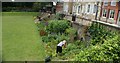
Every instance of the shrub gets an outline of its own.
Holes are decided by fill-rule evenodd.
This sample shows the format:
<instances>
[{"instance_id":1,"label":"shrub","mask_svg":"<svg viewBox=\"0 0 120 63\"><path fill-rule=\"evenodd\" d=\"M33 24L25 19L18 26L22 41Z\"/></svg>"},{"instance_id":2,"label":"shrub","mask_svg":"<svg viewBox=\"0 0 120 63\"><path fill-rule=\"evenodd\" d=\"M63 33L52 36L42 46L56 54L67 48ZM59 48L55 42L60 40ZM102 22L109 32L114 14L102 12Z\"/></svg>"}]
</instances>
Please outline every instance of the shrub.
<instances>
[{"instance_id":1,"label":"shrub","mask_svg":"<svg viewBox=\"0 0 120 63\"><path fill-rule=\"evenodd\" d=\"M63 40L67 40L68 43L70 38L68 37L70 36L68 36L64 34L60 34L60 32L57 36L56 40L59 42Z\"/></svg>"},{"instance_id":2,"label":"shrub","mask_svg":"<svg viewBox=\"0 0 120 63\"><path fill-rule=\"evenodd\" d=\"M65 20L52 20L52 22L51 20L46 28L46 30L50 33L63 33L69 26L69 22Z\"/></svg>"},{"instance_id":3,"label":"shrub","mask_svg":"<svg viewBox=\"0 0 120 63\"><path fill-rule=\"evenodd\" d=\"M118 35L114 36L114 38L105 40L105 43L100 45L101 44L97 45L93 46L93 45L88 48L87 48L79 53L80 54L76 55L75 60L78 61L92 61L90 62L98 60L96 61L112 61L119 62L120 60L120 45L119 47L120 43L119 44L120 39L119 38L120 36L116 36Z\"/></svg>"},{"instance_id":4,"label":"shrub","mask_svg":"<svg viewBox=\"0 0 120 63\"><path fill-rule=\"evenodd\" d=\"M66 33L70 35L73 34L71 35L76 35L77 30L75 28L71 27L66 29Z\"/></svg>"},{"instance_id":5,"label":"shrub","mask_svg":"<svg viewBox=\"0 0 120 63\"><path fill-rule=\"evenodd\" d=\"M104 40L108 39L106 38L111 38L115 35L114 32L108 30L107 31L105 27L103 28L104 27L100 27L100 24L98 28L98 24L92 24L92 26L90 26L89 31L89 32L91 36L91 41L92 45L94 45L98 43L104 43Z\"/></svg>"},{"instance_id":6,"label":"shrub","mask_svg":"<svg viewBox=\"0 0 120 63\"><path fill-rule=\"evenodd\" d=\"M73 42L74 41L74 37L78 34L76 32L78 31L74 28L71 27L66 29L66 34L70 37L70 41Z\"/></svg>"},{"instance_id":7,"label":"shrub","mask_svg":"<svg viewBox=\"0 0 120 63\"><path fill-rule=\"evenodd\" d=\"M57 37L57 35L53 35L49 34L47 36L43 36L42 39L43 42L51 42L51 41L56 39Z\"/></svg>"}]
</instances>

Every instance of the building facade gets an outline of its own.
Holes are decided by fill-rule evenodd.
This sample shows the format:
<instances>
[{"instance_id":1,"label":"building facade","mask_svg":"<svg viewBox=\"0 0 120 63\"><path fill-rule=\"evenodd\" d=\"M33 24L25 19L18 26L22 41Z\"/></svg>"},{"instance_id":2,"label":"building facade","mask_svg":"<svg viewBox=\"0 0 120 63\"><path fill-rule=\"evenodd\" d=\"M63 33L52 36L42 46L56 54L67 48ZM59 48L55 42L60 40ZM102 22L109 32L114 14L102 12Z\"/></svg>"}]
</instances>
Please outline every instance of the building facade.
<instances>
[{"instance_id":1,"label":"building facade","mask_svg":"<svg viewBox=\"0 0 120 63\"><path fill-rule=\"evenodd\" d=\"M73 5L73 13L76 13L77 16L80 17L87 19L89 19L94 20L95 18L96 17L98 18L99 17L100 13L100 5L101 7L100 2L98 5L97 2L74 2ZM96 14L97 11L98 16L96 16ZM97 10L98 8L98 12Z\"/></svg>"},{"instance_id":2,"label":"building facade","mask_svg":"<svg viewBox=\"0 0 120 63\"><path fill-rule=\"evenodd\" d=\"M112 2L112 0L109 2L96 2L98 1L94 2L95 1L91 2L81 2L78 0L68 0L71 2L65 2L63 6L63 11L66 13L71 13L71 14L75 13L78 18L82 18L82 19L76 19L76 21L83 21L85 20L81 20L84 18L85 19L93 20L97 20L111 24L119 25L120 27L120 0L119 2L115 2L114 0Z\"/></svg>"},{"instance_id":3,"label":"building facade","mask_svg":"<svg viewBox=\"0 0 120 63\"><path fill-rule=\"evenodd\" d=\"M56 13L62 13L63 11L63 2L57 2L56 7Z\"/></svg>"},{"instance_id":4,"label":"building facade","mask_svg":"<svg viewBox=\"0 0 120 63\"><path fill-rule=\"evenodd\" d=\"M101 6L100 19L101 21L108 22L108 23L120 25L120 1L118 2L110 1L112 2L103 2L102 1Z\"/></svg>"}]
</instances>

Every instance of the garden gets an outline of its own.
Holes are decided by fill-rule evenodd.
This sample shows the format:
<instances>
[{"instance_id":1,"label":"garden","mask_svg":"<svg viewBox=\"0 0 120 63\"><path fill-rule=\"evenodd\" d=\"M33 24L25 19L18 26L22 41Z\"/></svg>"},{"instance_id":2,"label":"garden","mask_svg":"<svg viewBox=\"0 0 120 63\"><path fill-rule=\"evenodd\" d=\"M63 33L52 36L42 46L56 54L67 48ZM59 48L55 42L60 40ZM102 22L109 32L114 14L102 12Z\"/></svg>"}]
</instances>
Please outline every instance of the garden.
<instances>
[{"instance_id":1,"label":"garden","mask_svg":"<svg viewBox=\"0 0 120 63\"><path fill-rule=\"evenodd\" d=\"M43 21L38 24L37 25L39 32L40 35L45 45L44 44L46 54L46 58L48 56L52 56L52 61L60 60L65 61L63 60L68 61L91 61L89 62L98 61L110 61L119 62L120 60L120 35L118 31L112 31L107 28L109 27L106 27L98 23L92 23L90 27L86 28L88 33L90 34L90 38L91 38L89 42L89 44L88 46L88 42L82 41L84 40L77 39L77 29L76 29L73 27L72 27L70 22L66 20L62 19L56 20L58 19L51 19L53 20ZM56 47L59 42L63 40L66 40L67 42L67 47L65 48L63 48L62 55L57 55L56 52Z\"/></svg>"},{"instance_id":2,"label":"garden","mask_svg":"<svg viewBox=\"0 0 120 63\"><path fill-rule=\"evenodd\" d=\"M79 38L78 29L77 29L74 27L73 27L71 22L65 19L63 19L65 15L57 13L55 14L51 14L55 12L52 12L53 8L51 8L52 13L46 13L50 11L49 9L47 12L47 5L52 5L52 3L50 2L45 2L47 3L41 2L3 2L2 5L2 42L2 61L43 61L47 58L50 57L51 61L87 61L91 62L98 61L109 61L111 62L120 63L120 32L113 29L113 30L109 28L109 27L102 24L96 22L92 22L91 26L88 27L84 26L85 32L84 32L83 36L89 36L90 38L91 39L87 41L82 38ZM66 48L63 48L62 53L63 54L56 54L56 48L58 43L62 41L62 40L66 40L67 44ZM42 19L41 20L34 24L34 16L36 20L36 16L38 16ZM46 12L45 9L44 9L46 6ZM42 17L45 16L44 18Z\"/></svg>"}]
</instances>

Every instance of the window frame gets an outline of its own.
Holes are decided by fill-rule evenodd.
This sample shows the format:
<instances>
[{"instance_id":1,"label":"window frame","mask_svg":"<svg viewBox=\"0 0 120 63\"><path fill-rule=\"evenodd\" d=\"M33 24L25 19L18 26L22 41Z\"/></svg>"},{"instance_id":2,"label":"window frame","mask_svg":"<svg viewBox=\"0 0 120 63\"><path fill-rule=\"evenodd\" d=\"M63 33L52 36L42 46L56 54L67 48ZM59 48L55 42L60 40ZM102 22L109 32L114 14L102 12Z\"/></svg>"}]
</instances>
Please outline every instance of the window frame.
<instances>
[{"instance_id":1,"label":"window frame","mask_svg":"<svg viewBox=\"0 0 120 63\"><path fill-rule=\"evenodd\" d=\"M79 15L81 12L81 6L79 5L77 10Z\"/></svg>"},{"instance_id":2,"label":"window frame","mask_svg":"<svg viewBox=\"0 0 120 63\"><path fill-rule=\"evenodd\" d=\"M115 14L115 10L110 10L109 15L109 19L113 19L114 21ZM111 18L111 15L112 11L114 11L114 13Z\"/></svg>"},{"instance_id":3,"label":"window frame","mask_svg":"<svg viewBox=\"0 0 120 63\"><path fill-rule=\"evenodd\" d=\"M93 13L96 13L97 11L97 5L94 5Z\"/></svg>"},{"instance_id":4,"label":"window frame","mask_svg":"<svg viewBox=\"0 0 120 63\"><path fill-rule=\"evenodd\" d=\"M117 25L120 26L120 10L118 14Z\"/></svg>"},{"instance_id":5,"label":"window frame","mask_svg":"<svg viewBox=\"0 0 120 63\"><path fill-rule=\"evenodd\" d=\"M112 1L111 1L110 5L112 6L116 6L116 2ZM113 5L113 3L114 3L114 4Z\"/></svg>"},{"instance_id":6,"label":"window frame","mask_svg":"<svg viewBox=\"0 0 120 63\"><path fill-rule=\"evenodd\" d=\"M102 17L105 18L107 17L107 9L103 9L102 13ZM104 17L104 11L106 11L106 15Z\"/></svg>"},{"instance_id":7,"label":"window frame","mask_svg":"<svg viewBox=\"0 0 120 63\"><path fill-rule=\"evenodd\" d=\"M92 5L88 4L87 7L87 13L90 13L90 6Z\"/></svg>"},{"instance_id":8,"label":"window frame","mask_svg":"<svg viewBox=\"0 0 120 63\"><path fill-rule=\"evenodd\" d=\"M108 6L108 2L104 1L103 4L103 6Z\"/></svg>"}]
</instances>

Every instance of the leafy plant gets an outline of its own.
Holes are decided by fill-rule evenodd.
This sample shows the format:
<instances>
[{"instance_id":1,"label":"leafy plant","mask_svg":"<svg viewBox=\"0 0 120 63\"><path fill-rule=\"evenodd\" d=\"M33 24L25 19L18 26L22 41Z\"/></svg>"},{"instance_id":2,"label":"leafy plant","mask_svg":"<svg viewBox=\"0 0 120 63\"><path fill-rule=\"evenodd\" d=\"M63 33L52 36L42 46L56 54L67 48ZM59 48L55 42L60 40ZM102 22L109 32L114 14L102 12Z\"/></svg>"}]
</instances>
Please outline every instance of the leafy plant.
<instances>
[{"instance_id":1,"label":"leafy plant","mask_svg":"<svg viewBox=\"0 0 120 63\"><path fill-rule=\"evenodd\" d=\"M69 22L64 20L51 20L53 21L49 21L49 24L46 28L46 30L50 33L64 33L64 32L69 26Z\"/></svg>"},{"instance_id":2,"label":"leafy plant","mask_svg":"<svg viewBox=\"0 0 120 63\"><path fill-rule=\"evenodd\" d=\"M120 61L120 42L119 44L120 40L119 37L120 39L120 35L117 34L117 35L112 38L106 39L104 43L102 44L91 45L89 48L86 48L78 54L76 55L75 60L78 61L87 61L92 62L97 60L98 61L109 61L120 62L119 59Z\"/></svg>"},{"instance_id":3,"label":"leafy plant","mask_svg":"<svg viewBox=\"0 0 120 63\"><path fill-rule=\"evenodd\" d=\"M113 31L106 30L108 29L104 27L103 29L102 25L99 24L99 25L95 23L94 25L93 23L91 27L90 25L89 32L91 36L91 41L92 45L94 45L98 43L104 43L104 39L105 41L107 38L111 38L116 34L112 34L115 32L111 33Z\"/></svg>"},{"instance_id":4,"label":"leafy plant","mask_svg":"<svg viewBox=\"0 0 120 63\"><path fill-rule=\"evenodd\" d=\"M76 34L77 30L74 28L71 27L66 29L66 34L70 37L70 41L73 42L74 41L74 37L75 37L77 33Z\"/></svg>"}]
</instances>

